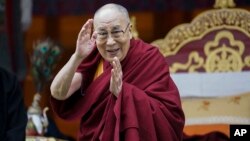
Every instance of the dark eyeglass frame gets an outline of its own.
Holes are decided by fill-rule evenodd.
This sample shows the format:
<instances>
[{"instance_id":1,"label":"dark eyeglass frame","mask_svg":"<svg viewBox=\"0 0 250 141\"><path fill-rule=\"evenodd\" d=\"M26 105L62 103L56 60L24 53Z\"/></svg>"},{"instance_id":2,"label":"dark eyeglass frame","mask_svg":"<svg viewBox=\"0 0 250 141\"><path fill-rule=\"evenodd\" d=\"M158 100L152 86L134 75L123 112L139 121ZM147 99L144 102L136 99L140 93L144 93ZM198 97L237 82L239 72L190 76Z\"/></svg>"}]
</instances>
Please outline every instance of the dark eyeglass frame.
<instances>
[{"instance_id":1,"label":"dark eyeglass frame","mask_svg":"<svg viewBox=\"0 0 250 141\"><path fill-rule=\"evenodd\" d=\"M122 29L121 32L123 32L124 35L127 30L130 24L131 23L128 23L124 31Z\"/></svg>"},{"instance_id":2,"label":"dark eyeglass frame","mask_svg":"<svg viewBox=\"0 0 250 141\"><path fill-rule=\"evenodd\" d=\"M121 38L119 37L115 37L114 34L118 32L122 32L123 34L123 36L126 32L130 24L131 23L128 23L125 29L126 30L121 30L113 31L109 33L110 32L104 33L107 34L107 37L106 37L100 40L107 40L108 38L108 34L111 34L111 37L114 39ZM98 34L97 32L97 36L102 34L100 33L100 31Z\"/></svg>"}]
</instances>

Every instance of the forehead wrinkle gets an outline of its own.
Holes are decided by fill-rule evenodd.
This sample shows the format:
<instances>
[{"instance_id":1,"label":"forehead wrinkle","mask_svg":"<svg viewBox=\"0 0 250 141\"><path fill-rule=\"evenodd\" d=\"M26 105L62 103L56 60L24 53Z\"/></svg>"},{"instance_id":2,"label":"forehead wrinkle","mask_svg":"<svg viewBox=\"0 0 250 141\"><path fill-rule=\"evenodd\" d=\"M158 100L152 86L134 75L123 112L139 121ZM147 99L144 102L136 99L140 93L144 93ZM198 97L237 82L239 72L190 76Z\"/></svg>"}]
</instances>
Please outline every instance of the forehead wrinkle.
<instances>
[{"instance_id":1,"label":"forehead wrinkle","mask_svg":"<svg viewBox=\"0 0 250 141\"><path fill-rule=\"evenodd\" d=\"M121 28L123 24L122 21L116 20L117 21L105 22L100 21L102 22L96 22L94 26L96 28L94 29L101 30L111 30L120 29Z\"/></svg>"},{"instance_id":2,"label":"forehead wrinkle","mask_svg":"<svg viewBox=\"0 0 250 141\"><path fill-rule=\"evenodd\" d=\"M121 29L121 26L119 25L114 25L116 26L111 26L110 29L110 31L115 30ZM97 30L102 31L107 31L107 28L103 27L98 27Z\"/></svg>"}]
</instances>

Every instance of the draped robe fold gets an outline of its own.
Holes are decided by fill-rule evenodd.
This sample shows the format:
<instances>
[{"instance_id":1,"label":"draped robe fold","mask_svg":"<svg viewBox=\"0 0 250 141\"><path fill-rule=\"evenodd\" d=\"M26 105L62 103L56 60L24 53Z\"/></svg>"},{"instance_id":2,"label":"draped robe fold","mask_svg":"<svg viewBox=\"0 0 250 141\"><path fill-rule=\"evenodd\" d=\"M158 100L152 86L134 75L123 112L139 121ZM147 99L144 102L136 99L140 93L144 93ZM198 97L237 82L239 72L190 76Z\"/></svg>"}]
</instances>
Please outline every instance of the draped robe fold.
<instances>
[{"instance_id":1,"label":"draped robe fold","mask_svg":"<svg viewBox=\"0 0 250 141\"><path fill-rule=\"evenodd\" d=\"M157 48L145 43L140 40L131 39L130 44L130 48L127 55L123 61L121 62L123 74L123 83L122 90L117 98L109 90L109 86L112 67L109 62L104 61L103 66L103 72L100 76L93 80L94 75L98 64L102 58L95 47L92 52L81 64L76 71L83 73L83 80L81 88L69 98L63 101L57 100L51 97L52 108L61 118L71 120L69 119L81 118L81 122L78 140L87 141L140 141L178 141L182 140L182 132L184 124L184 115L182 109L178 90L170 76L168 66L163 56L162 56Z\"/></svg>"}]
</instances>

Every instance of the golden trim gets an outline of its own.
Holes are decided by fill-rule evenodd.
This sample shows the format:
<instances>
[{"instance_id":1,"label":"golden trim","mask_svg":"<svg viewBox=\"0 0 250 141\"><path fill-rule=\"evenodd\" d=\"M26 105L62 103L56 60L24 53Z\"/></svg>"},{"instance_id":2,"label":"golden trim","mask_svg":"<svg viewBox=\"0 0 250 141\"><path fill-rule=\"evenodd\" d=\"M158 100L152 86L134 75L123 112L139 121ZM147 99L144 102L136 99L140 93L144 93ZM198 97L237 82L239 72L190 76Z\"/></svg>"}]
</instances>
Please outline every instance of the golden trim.
<instances>
[{"instance_id":1,"label":"golden trim","mask_svg":"<svg viewBox=\"0 0 250 141\"><path fill-rule=\"evenodd\" d=\"M246 66L250 66L250 56L246 56L244 60L244 62L242 58L245 48L245 46L243 42L239 40L236 40L231 32L227 31L221 31L216 34L214 39L212 41L208 41L204 46L204 51L205 57L201 57L198 52L194 51L193 51L189 54L187 63L182 64L177 62L172 64L170 67L170 71L171 73L175 73L178 71L185 70L190 73L193 72L197 72L197 69L201 69L201 68L205 69L206 72L228 72L232 71L234 72L238 71L242 71L243 67ZM228 39L229 41L229 45L225 45L225 44L220 45L220 40L222 40L223 39Z\"/></svg>"},{"instance_id":2,"label":"golden trim","mask_svg":"<svg viewBox=\"0 0 250 141\"><path fill-rule=\"evenodd\" d=\"M214 40L212 41L207 42L204 47L204 52L207 57L206 58L206 62L204 65L206 72L224 72L233 71L233 72L242 70L244 65L241 56L243 55L245 47L243 42L239 40L235 40L233 35L231 32L227 31L222 31L218 33L217 33ZM224 43L222 46L219 46L220 40L224 38L226 38L229 40L230 46L226 46Z\"/></svg>"},{"instance_id":3,"label":"golden trim","mask_svg":"<svg viewBox=\"0 0 250 141\"><path fill-rule=\"evenodd\" d=\"M244 63L246 67L250 67L250 56L247 56L246 58L245 56Z\"/></svg>"},{"instance_id":4,"label":"golden trim","mask_svg":"<svg viewBox=\"0 0 250 141\"><path fill-rule=\"evenodd\" d=\"M235 7L235 5L234 0L216 0L215 5L214 3L214 8L224 8Z\"/></svg>"},{"instance_id":5,"label":"golden trim","mask_svg":"<svg viewBox=\"0 0 250 141\"><path fill-rule=\"evenodd\" d=\"M185 44L193 40L198 39L199 39L207 33L214 30L223 28L236 29L240 31L244 31L244 32L250 39L250 24L249 26L250 20L250 14L247 10L234 8L235 9L217 9L209 10L207 11L202 13L195 18L194 18L190 24L188 23L182 24L178 26L177 26L171 30L169 32L165 37L166 38L155 40L155 41L150 44L152 44L158 47L159 47L161 53L166 57L171 55L175 55L181 47Z\"/></svg>"},{"instance_id":6,"label":"golden trim","mask_svg":"<svg viewBox=\"0 0 250 141\"><path fill-rule=\"evenodd\" d=\"M170 70L170 72L174 73L178 71L179 70L188 70L189 73L193 72L197 72L196 69L203 67L204 61L205 60L201 57L200 57L198 52L194 51L190 53L188 59L187 63L183 64L179 63L173 63L175 64L171 65Z\"/></svg>"}]
</instances>

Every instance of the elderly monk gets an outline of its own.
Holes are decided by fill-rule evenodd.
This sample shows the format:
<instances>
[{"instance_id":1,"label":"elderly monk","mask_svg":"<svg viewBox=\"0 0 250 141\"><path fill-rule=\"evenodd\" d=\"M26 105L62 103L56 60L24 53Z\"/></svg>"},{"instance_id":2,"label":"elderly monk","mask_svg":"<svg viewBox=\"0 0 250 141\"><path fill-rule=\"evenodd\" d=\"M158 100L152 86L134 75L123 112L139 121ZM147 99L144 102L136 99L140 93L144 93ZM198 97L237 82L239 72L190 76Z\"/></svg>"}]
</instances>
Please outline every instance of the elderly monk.
<instances>
[{"instance_id":1,"label":"elderly monk","mask_svg":"<svg viewBox=\"0 0 250 141\"><path fill-rule=\"evenodd\" d=\"M51 92L52 96L51 101L53 109L61 118L69 120L77 118L81 118L81 122L78 140L83 141L178 141L182 140L182 132L184 124L184 115L181 106L180 97L176 86L169 75L169 70L164 58L160 53L157 48L145 43L141 40L136 40L132 38L131 27L128 11L121 5L113 4L107 4L100 8L95 14L93 20L89 19L83 26L78 36L76 44L76 50L64 67L59 72L54 79L51 86Z\"/></svg>"}]
</instances>

